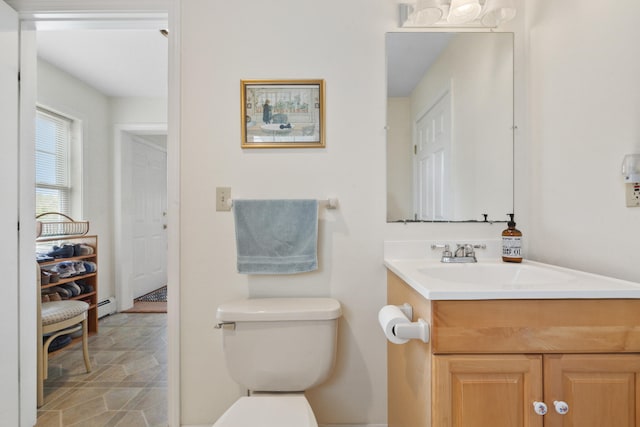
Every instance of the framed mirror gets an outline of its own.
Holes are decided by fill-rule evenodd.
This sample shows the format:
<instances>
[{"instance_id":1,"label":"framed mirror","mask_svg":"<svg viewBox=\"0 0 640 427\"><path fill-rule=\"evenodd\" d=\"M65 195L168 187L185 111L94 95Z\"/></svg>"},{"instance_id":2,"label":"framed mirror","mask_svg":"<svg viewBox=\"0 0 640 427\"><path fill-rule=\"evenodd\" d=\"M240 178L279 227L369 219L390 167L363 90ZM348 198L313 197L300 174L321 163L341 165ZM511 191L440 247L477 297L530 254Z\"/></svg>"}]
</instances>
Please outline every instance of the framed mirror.
<instances>
[{"instance_id":1,"label":"framed mirror","mask_svg":"<svg viewBox=\"0 0 640 427\"><path fill-rule=\"evenodd\" d=\"M387 65L387 221L427 221L434 222L507 221L507 213L513 212L513 137L514 122L513 33L398 32L386 34Z\"/></svg>"}]
</instances>

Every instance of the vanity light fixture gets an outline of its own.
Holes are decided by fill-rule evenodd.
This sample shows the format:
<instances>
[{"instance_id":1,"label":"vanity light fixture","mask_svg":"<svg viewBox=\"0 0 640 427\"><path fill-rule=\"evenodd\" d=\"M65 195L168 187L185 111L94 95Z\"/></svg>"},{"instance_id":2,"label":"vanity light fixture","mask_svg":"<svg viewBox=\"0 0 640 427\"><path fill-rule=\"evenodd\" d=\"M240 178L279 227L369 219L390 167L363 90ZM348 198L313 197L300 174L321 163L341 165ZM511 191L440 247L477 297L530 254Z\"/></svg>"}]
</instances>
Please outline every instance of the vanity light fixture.
<instances>
[{"instance_id":1,"label":"vanity light fixture","mask_svg":"<svg viewBox=\"0 0 640 427\"><path fill-rule=\"evenodd\" d=\"M514 0L416 0L412 3L399 3L400 21L400 27L481 27L494 28L505 22L514 18L516 14Z\"/></svg>"}]
</instances>

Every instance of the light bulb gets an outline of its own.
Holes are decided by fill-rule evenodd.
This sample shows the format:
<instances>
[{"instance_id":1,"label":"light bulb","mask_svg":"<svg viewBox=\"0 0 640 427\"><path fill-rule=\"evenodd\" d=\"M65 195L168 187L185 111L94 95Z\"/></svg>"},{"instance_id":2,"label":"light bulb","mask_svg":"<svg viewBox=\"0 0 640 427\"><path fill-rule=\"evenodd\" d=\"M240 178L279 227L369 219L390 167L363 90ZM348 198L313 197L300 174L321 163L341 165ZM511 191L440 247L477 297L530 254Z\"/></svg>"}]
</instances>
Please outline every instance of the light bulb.
<instances>
[{"instance_id":1,"label":"light bulb","mask_svg":"<svg viewBox=\"0 0 640 427\"><path fill-rule=\"evenodd\" d=\"M482 9L478 1L479 0L452 0L448 17L447 19L449 23L456 24L468 23L476 19L479 15Z\"/></svg>"}]
</instances>

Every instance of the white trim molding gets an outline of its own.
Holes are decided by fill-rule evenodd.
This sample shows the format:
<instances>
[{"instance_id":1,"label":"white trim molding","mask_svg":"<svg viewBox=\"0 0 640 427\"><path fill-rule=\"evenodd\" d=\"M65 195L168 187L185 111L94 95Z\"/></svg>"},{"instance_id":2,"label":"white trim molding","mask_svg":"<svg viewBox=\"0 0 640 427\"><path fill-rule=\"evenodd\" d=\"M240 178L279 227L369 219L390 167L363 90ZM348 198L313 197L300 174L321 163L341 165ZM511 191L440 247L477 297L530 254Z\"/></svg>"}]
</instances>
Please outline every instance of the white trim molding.
<instances>
[{"instance_id":1,"label":"white trim molding","mask_svg":"<svg viewBox=\"0 0 640 427\"><path fill-rule=\"evenodd\" d=\"M5 0L13 9L21 13L31 13L39 15L44 13L61 12L71 12L76 14L80 12L108 13L107 14L122 12L153 12L166 13L170 8L171 0L83 0L80 2L72 0Z\"/></svg>"}]
</instances>

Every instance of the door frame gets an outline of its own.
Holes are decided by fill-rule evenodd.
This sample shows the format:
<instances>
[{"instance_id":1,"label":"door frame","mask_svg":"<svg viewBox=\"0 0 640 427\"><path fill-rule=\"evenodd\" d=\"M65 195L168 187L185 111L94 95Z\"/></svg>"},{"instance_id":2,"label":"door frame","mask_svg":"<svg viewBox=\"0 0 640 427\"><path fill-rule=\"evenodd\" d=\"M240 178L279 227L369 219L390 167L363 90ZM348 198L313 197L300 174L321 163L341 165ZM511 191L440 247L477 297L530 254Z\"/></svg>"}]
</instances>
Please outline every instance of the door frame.
<instances>
[{"instance_id":1,"label":"door frame","mask_svg":"<svg viewBox=\"0 0 640 427\"><path fill-rule=\"evenodd\" d=\"M67 29L72 24L88 26L94 24L102 28L106 26L124 28L134 23L156 21L160 19L168 20L171 33L169 48L167 168L168 250L168 286L171 297L168 302L168 341L167 346L168 368L168 426L176 427L180 426L180 311L179 289L180 271L180 136L181 117L180 66L180 18L181 0L150 1L146 0L86 0L81 3L73 0L5 0L19 14L21 30L30 32L42 25L65 25ZM35 43L20 43L21 67L27 65L30 69L21 69L20 114L20 141L21 155L26 156L31 145L27 136L34 134L33 123L25 119L31 110L35 111L35 61L28 60L35 57ZM19 412L21 420L28 420L36 415L36 401L35 382L22 380L20 384L21 392ZM31 200L33 189L29 176L35 176L35 165L23 157L19 160L21 165L19 190L20 200ZM21 256L19 271L21 289L33 289L33 273L32 257ZM21 319L36 317L36 301L31 294L20 292ZM35 337L30 322L20 321L19 332L21 342L33 342ZM20 356L21 368L28 372L36 372L35 356L21 352ZM31 215L22 215L22 230L35 230L35 218Z\"/></svg>"}]
</instances>

